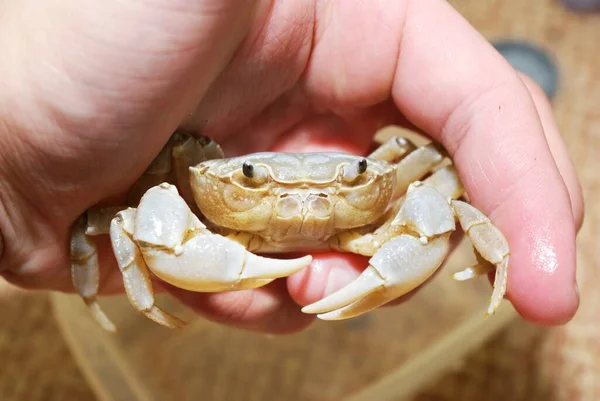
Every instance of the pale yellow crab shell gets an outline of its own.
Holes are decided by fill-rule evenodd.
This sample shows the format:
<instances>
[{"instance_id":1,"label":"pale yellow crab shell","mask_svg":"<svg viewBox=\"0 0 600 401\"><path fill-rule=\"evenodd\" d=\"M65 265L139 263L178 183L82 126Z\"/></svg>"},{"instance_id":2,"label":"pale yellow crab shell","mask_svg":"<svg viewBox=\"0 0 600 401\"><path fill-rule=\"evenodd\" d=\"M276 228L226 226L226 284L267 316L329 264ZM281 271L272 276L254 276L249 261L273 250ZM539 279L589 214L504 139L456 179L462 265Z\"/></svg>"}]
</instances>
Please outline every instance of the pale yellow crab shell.
<instances>
[{"instance_id":1,"label":"pale yellow crab shell","mask_svg":"<svg viewBox=\"0 0 600 401\"><path fill-rule=\"evenodd\" d=\"M374 222L387 210L394 193L395 177L395 166L383 161L368 159L366 171L353 180L344 179L344 174L363 157L337 153L315 153L293 154L263 152L234 158L207 161L190 168L191 185L195 200L204 216L213 223L222 227L247 232L259 232L283 218L302 215L307 224L313 219L328 220L333 231L364 226ZM245 177L242 166L245 162L251 164L255 173L253 178Z\"/></svg>"}]
</instances>

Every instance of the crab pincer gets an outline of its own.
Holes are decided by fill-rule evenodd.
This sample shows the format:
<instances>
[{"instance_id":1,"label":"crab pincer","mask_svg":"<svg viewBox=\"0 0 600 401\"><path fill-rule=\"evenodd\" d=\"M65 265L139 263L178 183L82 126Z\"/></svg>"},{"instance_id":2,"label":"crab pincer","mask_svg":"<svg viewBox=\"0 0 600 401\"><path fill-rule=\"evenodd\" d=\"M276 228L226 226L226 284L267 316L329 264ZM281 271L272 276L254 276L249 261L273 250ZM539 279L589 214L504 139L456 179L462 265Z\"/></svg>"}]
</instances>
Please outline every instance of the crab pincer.
<instances>
[{"instance_id":1,"label":"crab pincer","mask_svg":"<svg viewBox=\"0 0 600 401\"><path fill-rule=\"evenodd\" d=\"M208 292L248 289L259 287L274 279L288 276L306 267L311 261L311 256L287 260L265 258L249 252L241 245L223 236L210 232L194 214L173 185L165 183L147 190L136 209L132 208L119 212L112 222L110 232L111 240L120 269L123 274L126 290L132 304L151 319L169 327L176 327L181 325L178 321L155 306L149 271L164 281L177 287L191 291Z\"/></svg>"},{"instance_id":2,"label":"crab pincer","mask_svg":"<svg viewBox=\"0 0 600 401\"><path fill-rule=\"evenodd\" d=\"M295 259L274 259L258 256L246 250L244 246L223 236L210 232L206 227L193 213L173 185L162 184L149 190L142 198L133 218L124 217L124 232L135 240L149 268L161 279L181 288L193 291L212 292L236 289L249 289L255 287L255 282L264 286L264 279L271 280L282 277L286 277L306 267L311 261L311 255ZM113 238L117 239L120 234L113 234ZM118 241L114 241L113 245L118 246Z\"/></svg>"},{"instance_id":3,"label":"crab pincer","mask_svg":"<svg viewBox=\"0 0 600 401\"><path fill-rule=\"evenodd\" d=\"M488 314L494 313L501 301L506 290L508 259L509 250L506 241L498 229L492 225L489 219L471 205L444 197L435 187L416 182L410 185L403 203L398 213L381 237L392 237L373 254L368 266L360 276L346 286L315 303L305 306L302 310L306 313L317 314L322 320L339 320L354 317L373 310L412 291L428 279L442 264L448 253L450 235L455 229L455 216L473 244L481 263L455 274L457 280L473 278L497 269L494 293L488 309Z\"/></svg>"}]
</instances>

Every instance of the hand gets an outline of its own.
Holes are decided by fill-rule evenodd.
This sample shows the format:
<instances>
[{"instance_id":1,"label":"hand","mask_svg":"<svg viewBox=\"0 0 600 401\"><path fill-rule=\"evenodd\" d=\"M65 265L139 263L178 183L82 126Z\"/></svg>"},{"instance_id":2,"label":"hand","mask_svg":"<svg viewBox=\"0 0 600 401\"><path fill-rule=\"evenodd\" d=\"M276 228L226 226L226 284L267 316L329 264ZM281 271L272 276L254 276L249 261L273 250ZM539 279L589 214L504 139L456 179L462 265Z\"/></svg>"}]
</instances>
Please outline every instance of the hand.
<instances>
[{"instance_id":1,"label":"hand","mask_svg":"<svg viewBox=\"0 0 600 401\"><path fill-rule=\"evenodd\" d=\"M194 126L221 143L229 155L268 149L295 151L329 149L365 153L374 132L385 124L412 124L442 143L453 157L473 204L487 214L508 238L511 248L508 296L524 318L544 325L569 321L579 305L575 279L575 235L582 222L583 206L578 181L543 93L529 80L519 76L446 2L435 0L393 2L199 1L165 0L136 2L53 0L38 2L24 0L0 5L1 90L0 97L0 227L4 243L0 264L4 278L23 287L72 291L68 245L71 224L84 210L98 202L118 199L136 180L178 125ZM297 307L312 302L352 280L365 265L365 259L351 255L317 255L310 270L253 291L201 295L167 288L202 315L235 326L272 333L296 331L313 321ZM102 249L104 294L122 291L120 276L106 242Z\"/></svg>"}]
</instances>

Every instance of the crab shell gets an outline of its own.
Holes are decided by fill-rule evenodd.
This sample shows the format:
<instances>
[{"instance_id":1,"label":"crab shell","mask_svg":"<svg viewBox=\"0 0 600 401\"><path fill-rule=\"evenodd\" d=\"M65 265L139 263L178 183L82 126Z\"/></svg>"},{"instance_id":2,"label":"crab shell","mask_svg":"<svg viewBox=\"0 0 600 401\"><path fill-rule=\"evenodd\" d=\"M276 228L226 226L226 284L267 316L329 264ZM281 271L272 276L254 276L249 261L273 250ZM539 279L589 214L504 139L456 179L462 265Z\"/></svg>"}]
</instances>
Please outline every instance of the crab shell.
<instances>
[{"instance_id":1,"label":"crab shell","mask_svg":"<svg viewBox=\"0 0 600 401\"><path fill-rule=\"evenodd\" d=\"M361 158L338 153L304 154L258 153L253 155L223 160L210 160L190 168L191 186L195 201L203 215L215 226L252 233L258 233L268 243L279 243L278 250L285 251L300 248L318 248L333 235L340 231L369 225L381 218L388 208L393 197L396 174L394 165L376 160L369 160L367 170L362 174L351 173ZM243 174L243 164L253 166L254 177L250 178Z\"/></svg>"}]
</instances>

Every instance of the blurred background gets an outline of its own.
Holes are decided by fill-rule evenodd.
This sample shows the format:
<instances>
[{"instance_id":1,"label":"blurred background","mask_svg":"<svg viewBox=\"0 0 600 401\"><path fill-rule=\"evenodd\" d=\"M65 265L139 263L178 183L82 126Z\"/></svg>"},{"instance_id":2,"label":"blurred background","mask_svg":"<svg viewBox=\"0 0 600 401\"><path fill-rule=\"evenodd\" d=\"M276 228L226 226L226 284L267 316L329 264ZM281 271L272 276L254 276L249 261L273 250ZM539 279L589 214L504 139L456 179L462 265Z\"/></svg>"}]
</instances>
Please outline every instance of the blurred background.
<instances>
[{"instance_id":1,"label":"blurred background","mask_svg":"<svg viewBox=\"0 0 600 401\"><path fill-rule=\"evenodd\" d=\"M508 306L497 316L484 322L482 316L490 289L485 282L453 284L444 273L408 304L341 324L319 324L302 334L276 338L244 333L203 322L194 322L190 330L173 334L139 318L123 299L110 299L104 304L123 332L117 337L107 337L93 326L80 308L80 300L69 297L27 293L2 284L0 303L0 399L4 401L105 400L244 400L287 399L296 401L362 399L422 401L537 401L600 401L600 285L595 269L600 253L594 233L600 214L600 181L596 179L600 136L600 13L595 13L598 1L590 0L455 0L449 2L519 68L535 77L551 97L557 121L579 174L586 203L586 219L578 239L579 280L582 298L581 307L575 319L563 327L543 328L521 321ZM452 256L452 269L460 268L470 255L467 250ZM185 316L165 298L168 309ZM525 47L515 46L515 42L530 44Z\"/></svg>"}]
</instances>

